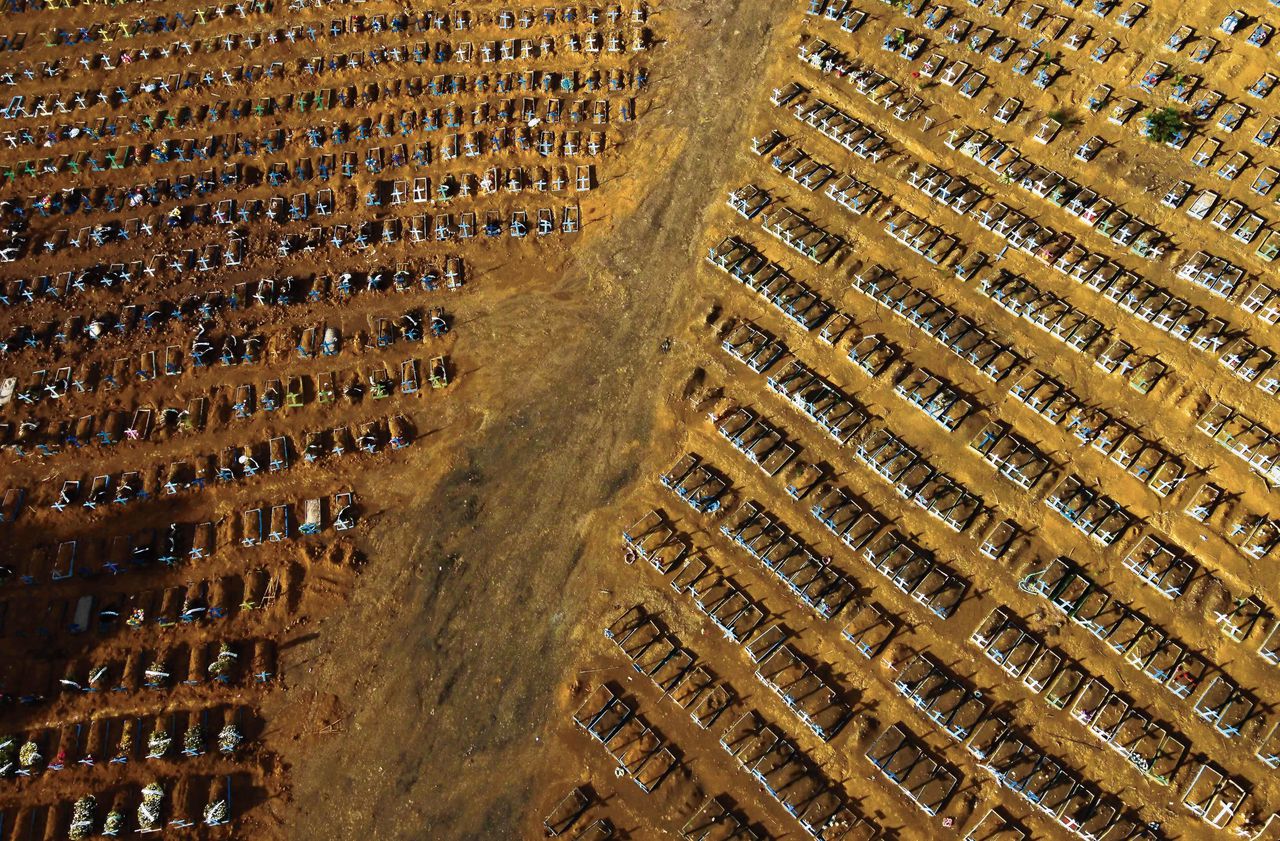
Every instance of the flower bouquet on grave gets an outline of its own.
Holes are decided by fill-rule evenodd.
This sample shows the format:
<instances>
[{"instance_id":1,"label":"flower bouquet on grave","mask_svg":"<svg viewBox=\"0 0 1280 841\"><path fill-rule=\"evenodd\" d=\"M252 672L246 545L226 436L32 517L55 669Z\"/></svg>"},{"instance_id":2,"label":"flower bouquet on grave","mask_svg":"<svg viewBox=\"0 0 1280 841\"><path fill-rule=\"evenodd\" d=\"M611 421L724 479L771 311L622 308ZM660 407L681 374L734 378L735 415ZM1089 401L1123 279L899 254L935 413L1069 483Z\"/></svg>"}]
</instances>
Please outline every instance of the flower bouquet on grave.
<instances>
[{"instance_id":1,"label":"flower bouquet on grave","mask_svg":"<svg viewBox=\"0 0 1280 841\"><path fill-rule=\"evenodd\" d=\"M214 661L208 665L208 673L216 679L224 679L229 676L237 656L229 643L224 642L220 644L218 655Z\"/></svg>"},{"instance_id":2,"label":"flower bouquet on grave","mask_svg":"<svg viewBox=\"0 0 1280 841\"><path fill-rule=\"evenodd\" d=\"M192 756L200 755L204 749L204 736L203 729L199 723L194 723L189 726L184 735L183 748L183 753Z\"/></svg>"},{"instance_id":3,"label":"flower bouquet on grave","mask_svg":"<svg viewBox=\"0 0 1280 841\"><path fill-rule=\"evenodd\" d=\"M39 751L38 745L33 741L28 740L24 743L19 751L18 758L20 766L25 769L30 769L42 760L42 756Z\"/></svg>"},{"instance_id":4,"label":"flower bouquet on grave","mask_svg":"<svg viewBox=\"0 0 1280 841\"><path fill-rule=\"evenodd\" d=\"M226 823L228 818L228 802L224 799L220 798L206 805L204 812L204 822L208 825L212 826Z\"/></svg>"},{"instance_id":5,"label":"flower bouquet on grave","mask_svg":"<svg viewBox=\"0 0 1280 841\"><path fill-rule=\"evenodd\" d=\"M86 796L77 800L74 805L71 823L68 832L68 838L72 841L78 841L89 837L93 834L94 822L94 815L96 808L96 799L92 796Z\"/></svg>"},{"instance_id":6,"label":"flower bouquet on grave","mask_svg":"<svg viewBox=\"0 0 1280 841\"><path fill-rule=\"evenodd\" d=\"M15 771L15 763L18 758L17 744L13 736L9 736L0 737L0 776L7 776Z\"/></svg>"},{"instance_id":7,"label":"flower bouquet on grave","mask_svg":"<svg viewBox=\"0 0 1280 841\"><path fill-rule=\"evenodd\" d=\"M126 727L122 730L118 745L117 753L115 759L123 761L127 761L133 747L133 734L130 728Z\"/></svg>"},{"instance_id":8,"label":"flower bouquet on grave","mask_svg":"<svg viewBox=\"0 0 1280 841\"><path fill-rule=\"evenodd\" d=\"M220 732L218 738L218 744L220 752L227 754L231 754L235 752L243 741L243 737L236 725L228 723L224 726Z\"/></svg>"},{"instance_id":9,"label":"flower bouquet on grave","mask_svg":"<svg viewBox=\"0 0 1280 841\"><path fill-rule=\"evenodd\" d=\"M123 812L117 809L113 809L108 814L105 821L102 834L106 837L119 837L124 828L125 820L125 816Z\"/></svg>"},{"instance_id":10,"label":"flower bouquet on grave","mask_svg":"<svg viewBox=\"0 0 1280 841\"><path fill-rule=\"evenodd\" d=\"M152 733L148 740L148 748L147 759L153 759L163 758L167 754L172 743L172 738L165 729L157 725L156 729Z\"/></svg>"},{"instance_id":11,"label":"flower bouquet on grave","mask_svg":"<svg viewBox=\"0 0 1280 841\"><path fill-rule=\"evenodd\" d=\"M164 793L164 789L158 781L153 781L142 789L142 801L137 810L137 818L140 831L153 831L161 828L161 806Z\"/></svg>"}]
</instances>

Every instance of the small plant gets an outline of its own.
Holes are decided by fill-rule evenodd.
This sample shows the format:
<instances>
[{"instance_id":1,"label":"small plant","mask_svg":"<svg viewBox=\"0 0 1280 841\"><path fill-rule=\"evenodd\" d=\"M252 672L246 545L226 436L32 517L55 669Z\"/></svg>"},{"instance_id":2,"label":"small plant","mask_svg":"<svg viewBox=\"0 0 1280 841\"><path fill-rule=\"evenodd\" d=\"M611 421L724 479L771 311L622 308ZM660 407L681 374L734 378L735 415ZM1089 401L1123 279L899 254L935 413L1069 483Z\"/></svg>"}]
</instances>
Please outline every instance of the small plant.
<instances>
[{"instance_id":1,"label":"small plant","mask_svg":"<svg viewBox=\"0 0 1280 841\"><path fill-rule=\"evenodd\" d=\"M1046 116L1050 119L1055 121L1064 127L1070 127L1082 122L1067 108L1063 107L1059 107L1048 112Z\"/></svg>"},{"instance_id":2,"label":"small plant","mask_svg":"<svg viewBox=\"0 0 1280 841\"><path fill-rule=\"evenodd\" d=\"M1182 115L1171 106L1153 110L1146 115L1145 120L1146 135L1155 142L1167 143L1175 139L1186 127Z\"/></svg>"},{"instance_id":3,"label":"small plant","mask_svg":"<svg viewBox=\"0 0 1280 841\"><path fill-rule=\"evenodd\" d=\"M1058 123L1065 128L1070 128L1080 124L1081 120L1069 109L1065 107L1057 107L1047 112L1045 117Z\"/></svg>"}]
</instances>

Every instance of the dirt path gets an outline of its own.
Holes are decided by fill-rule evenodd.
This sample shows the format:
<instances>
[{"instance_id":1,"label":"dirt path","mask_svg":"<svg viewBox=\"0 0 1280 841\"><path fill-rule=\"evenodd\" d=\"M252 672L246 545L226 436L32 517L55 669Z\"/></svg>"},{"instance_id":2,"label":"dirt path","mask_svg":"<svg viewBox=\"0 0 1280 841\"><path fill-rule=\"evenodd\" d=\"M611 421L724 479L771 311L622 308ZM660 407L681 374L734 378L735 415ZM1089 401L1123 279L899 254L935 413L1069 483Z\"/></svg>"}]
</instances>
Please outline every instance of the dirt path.
<instances>
[{"instance_id":1,"label":"dirt path","mask_svg":"<svg viewBox=\"0 0 1280 841\"><path fill-rule=\"evenodd\" d=\"M346 713L342 734L320 738L287 757L294 769L294 835L299 838L516 838L543 756L539 736L557 722L555 696L564 683L594 593L593 565L609 562L596 549L615 526L613 517L596 517L635 477L643 445L653 433L655 396L674 388L683 371L658 345L692 304L690 264L704 246L693 234L708 203L717 200L723 150L741 131L742 110L768 37L768 3L681 0L662 7L661 32L673 36L654 63L655 105L636 148L626 150L629 173L603 186L615 205L630 201L558 277L545 280L519 266L501 266L494 275L511 290L502 299L458 316L468 326L455 351L471 394L503 396L448 420L440 439L459 443L440 491L417 499L405 488L406 506L382 517L367 548L372 561L347 612L323 625L318 640L295 651L294 687L337 694Z\"/></svg>"}]
</instances>

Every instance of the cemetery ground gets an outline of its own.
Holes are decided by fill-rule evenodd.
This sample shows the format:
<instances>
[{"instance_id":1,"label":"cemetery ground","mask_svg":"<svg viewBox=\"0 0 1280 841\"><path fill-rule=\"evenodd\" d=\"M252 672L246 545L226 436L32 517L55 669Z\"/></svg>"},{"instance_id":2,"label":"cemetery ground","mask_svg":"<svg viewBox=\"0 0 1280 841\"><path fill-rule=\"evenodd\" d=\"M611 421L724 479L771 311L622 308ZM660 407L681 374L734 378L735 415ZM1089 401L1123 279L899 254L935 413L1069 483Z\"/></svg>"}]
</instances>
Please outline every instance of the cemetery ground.
<instances>
[{"instance_id":1,"label":"cemetery ground","mask_svg":"<svg viewBox=\"0 0 1280 841\"><path fill-rule=\"evenodd\" d=\"M0 840L64 838L85 795L96 797L91 834L152 829L198 838L708 838L935 839L1276 837L1280 738L1275 709L1277 470L1274 257L1269 87L1271 9L1117 3L667 0L542 16L490 2L409 11L373 3L291 9L288 24L382 50L401 40L397 13L449 44L446 72L463 77L459 114L411 61L339 66L329 116L295 106L241 117L240 138L288 131L166 228L88 199L118 241L73 245L79 220L33 213L21 254L0 266L14 395L0 412L6 439L3 723L15 751L0 786ZM505 146L409 132L414 119L469 122L505 98L474 87L504 67L555 76L531 107L550 139L512 129ZM304 87L287 76L314 50L270 41L286 77L236 77L248 102ZM142 184L206 168L172 148L108 178ZM118 312L101 343L65 338L77 313ZM133 144L221 131L206 117L198 130L159 120ZM25 176L58 188L87 180L61 163ZM1156 142L1147 117L1170 102L1183 121ZM101 263L87 290L58 285L61 272ZM43 190L17 177L4 188L17 201ZM406 86L360 98L376 77ZM505 39L555 44L531 57ZM229 15L239 41L258 24ZM34 153L0 147L5 167ZM360 142L334 147L340 121Z\"/></svg>"}]
</instances>

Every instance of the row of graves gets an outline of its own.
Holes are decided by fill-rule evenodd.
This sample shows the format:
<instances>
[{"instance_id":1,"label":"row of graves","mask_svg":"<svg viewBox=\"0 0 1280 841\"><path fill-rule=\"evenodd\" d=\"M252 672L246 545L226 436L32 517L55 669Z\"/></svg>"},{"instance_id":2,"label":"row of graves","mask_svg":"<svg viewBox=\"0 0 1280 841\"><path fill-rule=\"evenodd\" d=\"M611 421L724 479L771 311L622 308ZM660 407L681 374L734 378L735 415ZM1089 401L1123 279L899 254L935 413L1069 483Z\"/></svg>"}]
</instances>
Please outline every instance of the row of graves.
<instances>
[{"instance_id":1,"label":"row of graves","mask_svg":"<svg viewBox=\"0 0 1280 841\"><path fill-rule=\"evenodd\" d=\"M0 519L0 838L91 837L179 831L240 838L254 822L254 807L282 794L268 758L281 723L262 718L267 693L280 692L298 619L353 583L354 536L383 504L369 475L395 475L446 413L458 392L453 333L486 275L472 268L481 252L522 252L579 235L618 148L646 109L652 16L646 3L520 7L485 3L388 10L361 3L261 0L194 7L165 0L141 6L20 1L6 5L0 40L0 263L0 457L6 464ZM657 790L680 759L676 751L637 769L636 782ZM612 829L599 822L586 838L608 837Z\"/></svg>"},{"instance_id":2,"label":"row of graves","mask_svg":"<svg viewBox=\"0 0 1280 841\"><path fill-rule=\"evenodd\" d=\"M1206 169L1220 179L1196 191L1204 199L1196 211L1206 213L1236 182L1249 185L1253 199L1269 196L1274 176L1270 151L1280 119L1268 111L1267 98L1276 82L1265 61L1274 27L1260 10L1210 9L1206 20L1149 9L1148 4L1067 5L1058 11L1041 4L969 3L969 8L923 3L902 4L885 27L880 46L884 56L917 69L918 76L952 87L971 99L986 91L984 111L1000 126L1021 125L1040 142L1048 145L1063 129L1063 113L1039 114L1019 95L1004 95L1001 75L1028 76L1037 89L1066 89L1086 102L1086 114L1070 116L1074 137L1097 131L1076 148L1074 158L1084 163L1136 134L1186 153L1187 170ZM1272 232L1266 216L1231 201L1217 229L1241 243L1265 242ZM850 33L866 21L868 10L818 2L809 10L813 16L839 23ZM809 50L815 65L837 70L843 56L834 37ZM1195 178L1171 181L1173 199L1166 206L1175 209L1197 185ZM1276 239L1256 254L1261 261L1274 260ZM1143 247L1134 252L1158 259L1164 252ZM1159 116L1167 108L1175 119Z\"/></svg>"},{"instance_id":3,"label":"row of graves","mask_svg":"<svg viewBox=\"0 0 1280 841\"><path fill-rule=\"evenodd\" d=\"M27 79L19 66L0 76L18 90L4 110L7 147L16 157L32 147L50 152L46 157L17 159L3 173L17 190L29 183L41 192L6 203L7 235L0 258L43 260L67 247L100 248L210 225L215 229L249 222L284 234L320 215L371 219L382 242L399 242L400 219L391 208L427 203L451 211L412 225L417 241L430 241L437 228L449 238L530 234L554 234L577 232L577 206L530 207L506 196L526 190L551 194L590 190L595 184L594 164L614 143L615 126L635 121L638 96L647 88L647 71L637 62L649 40L646 8L550 14L539 37L474 42L481 29L501 26L501 12L479 14L437 34L438 41L411 44L403 38L435 13L338 19L319 27L228 32L207 41L207 68L156 76L154 71L96 89L77 86L91 81L98 50L93 35L49 46L74 67L78 51L89 79L53 66ZM133 36L135 49L147 40L162 63L189 54L189 42L168 42L166 28ZM299 92L299 76L327 75L323 87ZM483 209L484 196L501 194L506 209ZM342 51L292 58L304 44L307 50L341 47ZM62 227L76 213L91 217L78 227ZM421 75L429 61L437 75Z\"/></svg>"},{"instance_id":4,"label":"row of graves","mask_svg":"<svg viewBox=\"0 0 1280 841\"><path fill-rule=\"evenodd\" d=\"M350 490L289 499L290 490L331 484L334 479L319 475L284 486L223 494L219 499L244 507L223 517L199 495L177 508L165 490L133 497L127 509L93 523L84 521L32 528L45 512L25 503L14 520L3 524L15 541L6 548L0 612L0 644L7 652L0 682L5 703L0 812L5 837L85 837L201 827L230 827L277 785L264 772L260 757L268 727L259 710L268 693L283 691L281 649L288 628L311 589L309 567L288 560L361 526L361 503ZM73 802L58 799L68 786L81 793ZM50 543L49 530L64 536ZM2 783L21 776L23 785Z\"/></svg>"},{"instance_id":5,"label":"row of graves","mask_svg":"<svg viewBox=\"0 0 1280 841\"><path fill-rule=\"evenodd\" d=\"M1137 393L1159 395L1161 380L1180 374L1159 352L1159 336L1143 340L1120 323L1107 313L1111 304L1195 349L1209 352L1233 377L1271 394L1274 388L1273 353L1263 344L1272 319L1271 288L1242 269L1203 250L1185 251L1168 265L1178 281L1189 281L1211 294L1207 299L1183 285L1160 288L1072 232L1047 229L994 191L1010 183L1056 203L1112 241L1156 263L1167 262L1149 250L1169 238L1158 226L1135 218L1098 194L1082 177L1092 168L1073 164L1079 172L1049 170L1026 148L998 139L999 128L972 123L940 133L943 145L957 154L954 169L903 150L889 168L928 199L907 210L895 202L912 203L910 195L877 205L889 236L937 265L1000 308L1082 352L1103 372L1125 377ZM1157 495L1172 498L1192 478L1193 466L1165 442L1143 439L1132 420L1108 409L1083 409L1080 399L1057 373L1036 369L1011 383L1010 392L1046 419L1063 426L1139 478ZM855 285L887 310L922 329L990 377L1000 377L1005 367L989 365L973 348L973 319L953 298L931 294L935 288L879 264L855 269ZM1238 456L1252 476L1270 487L1274 471L1274 438L1257 420L1267 403L1227 382L1232 402L1200 398L1191 409L1199 430ZM892 93L893 78L866 66L848 64L841 73L825 72L819 85L849 82L874 105L885 106L877 97ZM949 233L949 216L935 212L939 203L1006 240L996 257L970 247ZM1042 262L1101 295L1102 309L1089 309L1041 280L1043 269L1031 273L1005 264L1014 258L1029 266ZM830 20L846 24L833 30L821 11L810 19L836 42L861 29L867 14L849 7ZM798 115L809 107L805 85L794 83L774 89L775 104L794 104ZM1185 199L1206 215L1220 196L1189 200L1190 190L1173 185L1161 203L1174 210ZM1185 513L1198 522L1222 487L1211 482L1197 490ZM1202 302L1216 299L1234 304L1264 324L1214 315ZM1254 527L1230 518L1224 538ZM936 242L942 242L949 257L937 263ZM1000 21L1017 13L993 9L988 10ZM904 141L915 138L909 119L903 126ZM1233 207L1222 225L1240 215ZM1033 22L1044 10L1029 10Z\"/></svg>"},{"instance_id":6,"label":"row of graves","mask_svg":"<svg viewBox=\"0 0 1280 841\"><path fill-rule=\"evenodd\" d=\"M1280 733L1268 693L1277 660L1277 597L1255 564L1274 552L1277 528L1267 512L1280 454L1267 412L1275 395L1273 291L1263 273L1280 246L1264 210L1242 193L1268 194L1270 134L1263 90L1227 56L1269 44L1266 12L1239 11L1211 22L1131 4L801 0L780 11L780 45L722 201L710 215L703 269L714 339L697 338L697 383L680 414L680 445L623 530L623 560L648 581L645 599L605 632L666 698L709 659L729 697L718 738L742 772L722 799L690 799L686 837L754 837L755 827L825 839L894 837L893 827L991 840L1067 834L1082 838L1278 837L1280 802L1272 784ZM670 748L695 775L709 764L704 707L691 710L695 727L630 682L585 689L576 721L607 749L626 721L663 733L647 756ZM1107 162L1133 148L1166 162L1169 179L1144 193L1107 182ZM1145 41L1196 66L1132 79L1144 98L1119 107ZM1105 79L1110 85L1078 115L1044 110L1049 93L1079 97ZM722 836L689 831L729 799L739 807ZM1155 33L1174 19L1180 40ZM1259 101L1238 108L1235 92Z\"/></svg>"}]
</instances>

